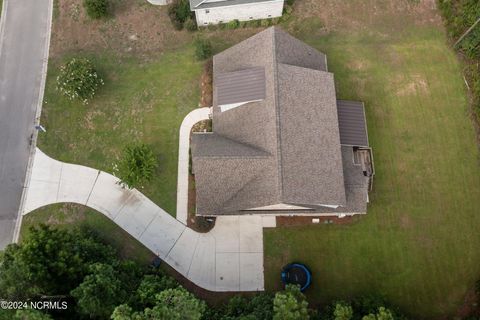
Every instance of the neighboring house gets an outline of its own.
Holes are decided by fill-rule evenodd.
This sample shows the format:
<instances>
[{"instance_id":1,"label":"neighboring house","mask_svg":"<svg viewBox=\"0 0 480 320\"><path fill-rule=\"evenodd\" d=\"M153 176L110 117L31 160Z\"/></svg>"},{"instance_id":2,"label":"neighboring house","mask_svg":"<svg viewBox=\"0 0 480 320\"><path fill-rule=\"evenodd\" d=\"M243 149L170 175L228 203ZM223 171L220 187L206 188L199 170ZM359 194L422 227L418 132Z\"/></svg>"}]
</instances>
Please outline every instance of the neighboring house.
<instances>
[{"instance_id":1,"label":"neighboring house","mask_svg":"<svg viewBox=\"0 0 480 320\"><path fill-rule=\"evenodd\" d=\"M234 20L244 21L260 19L265 19L279 17L282 15L284 0L189 0L191 10L195 12L196 20L198 26L203 26L211 24L225 23Z\"/></svg>"},{"instance_id":2,"label":"neighboring house","mask_svg":"<svg viewBox=\"0 0 480 320\"><path fill-rule=\"evenodd\" d=\"M196 190L196 214L204 216L247 214L308 215L348 215L366 213L369 191L373 175L372 153L369 147L363 102L336 100L334 75L328 72L326 56L276 27L272 27L214 56L213 61L213 133L193 133L192 138L192 161Z\"/></svg>"}]
</instances>

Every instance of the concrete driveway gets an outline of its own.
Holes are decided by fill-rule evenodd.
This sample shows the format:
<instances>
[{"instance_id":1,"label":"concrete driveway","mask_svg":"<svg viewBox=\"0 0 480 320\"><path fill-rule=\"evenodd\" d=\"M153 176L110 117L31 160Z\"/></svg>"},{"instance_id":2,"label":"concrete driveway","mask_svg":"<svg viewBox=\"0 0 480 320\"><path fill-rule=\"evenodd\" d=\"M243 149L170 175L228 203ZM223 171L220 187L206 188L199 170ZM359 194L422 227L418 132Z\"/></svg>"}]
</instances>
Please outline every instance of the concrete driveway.
<instances>
[{"instance_id":1,"label":"concrete driveway","mask_svg":"<svg viewBox=\"0 0 480 320\"><path fill-rule=\"evenodd\" d=\"M34 127L41 107L48 55L48 48L50 31L52 0L4 0L2 14L0 30L0 250L13 241L20 207L25 184L30 153L36 137Z\"/></svg>"},{"instance_id":2,"label":"concrete driveway","mask_svg":"<svg viewBox=\"0 0 480 320\"><path fill-rule=\"evenodd\" d=\"M37 148L34 159L30 183L28 190L23 215L40 207L50 204L62 202L72 202L88 206L104 214L188 279L200 287L212 291L258 291L264 289L263 251L263 227L275 227L275 217L247 216L233 216L217 218L215 227L208 233L198 233L189 228L159 207L136 189L131 190L122 188L117 184L118 178L101 171L78 165L64 163L50 158Z\"/></svg>"}]
</instances>

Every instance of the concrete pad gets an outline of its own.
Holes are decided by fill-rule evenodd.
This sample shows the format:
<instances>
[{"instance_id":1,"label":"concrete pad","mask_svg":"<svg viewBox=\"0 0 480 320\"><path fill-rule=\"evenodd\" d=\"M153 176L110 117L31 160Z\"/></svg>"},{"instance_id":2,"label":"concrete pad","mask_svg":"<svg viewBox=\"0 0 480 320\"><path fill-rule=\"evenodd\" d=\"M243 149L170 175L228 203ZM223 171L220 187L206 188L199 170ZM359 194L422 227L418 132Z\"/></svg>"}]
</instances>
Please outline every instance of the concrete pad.
<instances>
[{"instance_id":1,"label":"concrete pad","mask_svg":"<svg viewBox=\"0 0 480 320\"><path fill-rule=\"evenodd\" d=\"M262 216L262 224L264 228L275 228L276 226L276 217L274 216Z\"/></svg>"},{"instance_id":2,"label":"concrete pad","mask_svg":"<svg viewBox=\"0 0 480 320\"><path fill-rule=\"evenodd\" d=\"M239 239L240 237L238 217L236 216L227 216L223 217L217 217L214 228L209 232L214 236L216 240L216 252L239 252L239 246L240 248Z\"/></svg>"},{"instance_id":3,"label":"concrete pad","mask_svg":"<svg viewBox=\"0 0 480 320\"><path fill-rule=\"evenodd\" d=\"M214 237L207 233L205 234L200 234L187 278L189 279L197 285L208 290L215 291L215 241Z\"/></svg>"},{"instance_id":4,"label":"concrete pad","mask_svg":"<svg viewBox=\"0 0 480 320\"><path fill-rule=\"evenodd\" d=\"M139 238L153 220L161 211L161 209L146 197L139 193L134 193L126 202L114 221L116 223L134 237Z\"/></svg>"},{"instance_id":5,"label":"concrete pad","mask_svg":"<svg viewBox=\"0 0 480 320\"><path fill-rule=\"evenodd\" d=\"M97 177L100 172L94 169L82 166L64 163L66 164L63 164L57 201L62 202L73 202L83 204L85 205L91 192Z\"/></svg>"},{"instance_id":6,"label":"concrete pad","mask_svg":"<svg viewBox=\"0 0 480 320\"><path fill-rule=\"evenodd\" d=\"M138 240L144 244L144 245L161 258L164 259L186 227L175 219L162 210L160 211Z\"/></svg>"},{"instance_id":7,"label":"concrete pad","mask_svg":"<svg viewBox=\"0 0 480 320\"><path fill-rule=\"evenodd\" d=\"M166 259L166 262L173 267L184 276L187 276L190 268L197 244L199 238L199 234L191 229L186 228L171 250Z\"/></svg>"},{"instance_id":8,"label":"concrete pad","mask_svg":"<svg viewBox=\"0 0 480 320\"><path fill-rule=\"evenodd\" d=\"M240 291L239 258L239 253L238 252L234 253L216 253L216 291Z\"/></svg>"},{"instance_id":9,"label":"concrete pad","mask_svg":"<svg viewBox=\"0 0 480 320\"><path fill-rule=\"evenodd\" d=\"M125 203L132 195L132 191L126 188L122 188L117 182L119 179L105 172L101 172L97 179L87 203L88 206L106 215L113 220L114 220L117 215Z\"/></svg>"},{"instance_id":10,"label":"concrete pad","mask_svg":"<svg viewBox=\"0 0 480 320\"><path fill-rule=\"evenodd\" d=\"M57 202L58 183L42 181L31 181L28 189L24 206L23 211L23 215L24 215L36 209L44 206L50 204Z\"/></svg>"},{"instance_id":11,"label":"concrete pad","mask_svg":"<svg viewBox=\"0 0 480 320\"><path fill-rule=\"evenodd\" d=\"M263 235L262 218L257 216L242 216L238 218L239 220L240 235L239 238L240 248L240 252L263 252Z\"/></svg>"},{"instance_id":12,"label":"concrete pad","mask_svg":"<svg viewBox=\"0 0 480 320\"><path fill-rule=\"evenodd\" d=\"M62 163L49 157L40 150L36 148L32 169L32 173L30 179L33 180L45 181L54 182L59 182L62 169Z\"/></svg>"},{"instance_id":13,"label":"concrete pad","mask_svg":"<svg viewBox=\"0 0 480 320\"><path fill-rule=\"evenodd\" d=\"M240 253L240 291L255 291L264 290L264 284L263 253Z\"/></svg>"}]
</instances>

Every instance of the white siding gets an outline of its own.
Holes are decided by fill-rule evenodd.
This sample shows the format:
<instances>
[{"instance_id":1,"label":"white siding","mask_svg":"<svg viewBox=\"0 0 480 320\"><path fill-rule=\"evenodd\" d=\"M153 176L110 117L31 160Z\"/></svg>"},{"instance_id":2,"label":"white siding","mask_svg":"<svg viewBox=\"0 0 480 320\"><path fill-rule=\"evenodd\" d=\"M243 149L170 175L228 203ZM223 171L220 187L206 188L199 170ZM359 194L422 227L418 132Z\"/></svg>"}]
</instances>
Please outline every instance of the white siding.
<instances>
[{"instance_id":1,"label":"white siding","mask_svg":"<svg viewBox=\"0 0 480 320\"><path fill-rule=\"evenodd\" d=\"M256 3L252 3L239 5L195 10L197 23L200 26L204 26L210 24L217 24L221 22L225 23L236 19L240 21L244 21L280 17L282 14L284 0L280 0L278 1L272 1Z\"/></svg>"}]
</instances>

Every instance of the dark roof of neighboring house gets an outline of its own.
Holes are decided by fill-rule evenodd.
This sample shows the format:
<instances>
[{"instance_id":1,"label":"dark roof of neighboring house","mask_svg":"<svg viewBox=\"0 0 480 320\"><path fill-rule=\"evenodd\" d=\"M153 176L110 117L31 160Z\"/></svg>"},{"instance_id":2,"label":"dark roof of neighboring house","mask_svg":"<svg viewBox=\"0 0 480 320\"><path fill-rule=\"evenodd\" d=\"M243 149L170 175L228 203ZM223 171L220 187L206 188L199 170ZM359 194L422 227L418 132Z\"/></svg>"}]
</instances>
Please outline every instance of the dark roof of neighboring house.
<instances>
[{"instance_id":1,"label":"dark roof of neighboring house","mask_svg":"<svg viewBox=\"0 0 480 320\"><path fill-rule=\"evenodd\" d=\"M264 2L279 1L277 0L228 0L218 1L198 0L189 0L190 2L190 9L193 10L205 9L219 7L230 6L246 4L259 3Z\"/></svg>"},{"instance_id":2,"label":"dark roof of neighboring house","mask_svg":"<svg viewBox=\"0 0 480 320\"><path fill-rule=\"evenodd\" d=\"M337 105L333 75L327 71L326 56L276 27L272 27L214 56L213 63L214 82L213 87L213 134L194 134L192 138L192 155L197 191L196 213L206 215L237 214L243 210L282 203L286 203L314 208L323 205L337 205L347 208L354 197L364 201L355 191L356 184L350 183L349 171L345 169L338 125ZM228 79L239 70L246 73L264 69L264 99L246 104L224 112L218 107L222 98L223 83L218 83L219 79Z\"/></svg>"},{"instance_id":3,"label":"dark roof of neighboring house","mask_svg":"<svg viewBox=\"0 0 480 320\"><path fill-rule=\"evenodd\" d=\"M216 75L215 83L217 84L217 101L219 105L233 104L235 103L261 100L265 98L265 69L256 67L232 72L224 73Z\"/></svg>"},{"instance_id":4,"label":"dark roof of neighboring house","mask_svg":"<svg viewBox=\"0 0 480 320\"><path fill-rule=\"evenodd\" d=\"M368 146L368 139L364 109L363 103L355 101L337 100L337 109L339 125L340 137L341 144L345 145L360 146Z\"/></svg>"}]
</instances>

